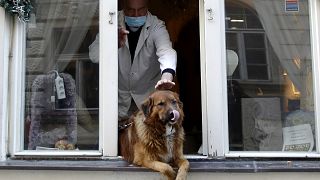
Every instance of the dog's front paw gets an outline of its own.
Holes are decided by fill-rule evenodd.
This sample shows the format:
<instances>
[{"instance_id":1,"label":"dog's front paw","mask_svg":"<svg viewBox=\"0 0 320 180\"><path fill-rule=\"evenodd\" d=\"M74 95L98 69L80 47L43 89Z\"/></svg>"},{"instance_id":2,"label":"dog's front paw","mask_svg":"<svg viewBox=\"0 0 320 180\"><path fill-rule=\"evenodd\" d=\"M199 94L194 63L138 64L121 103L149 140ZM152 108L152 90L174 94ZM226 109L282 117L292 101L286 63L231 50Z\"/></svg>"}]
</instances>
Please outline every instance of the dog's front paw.
<instances>
[{"instance_id":1,"label":"dog's front paw","mask_svg":"<svg viewBox=\"0 0 320 180\"><path fill-rule=\"evenodd\" d=\"M189 162L185 159L182 158L179 162L178 160L178 164L179 168L178 173L176 179L177 180L186 180L187 176L187 173L189 169Z\"/></svg>"},{"instance_id":2,"label":"dog's front paw","mask_svg":"<svg viewBox=\"0 0 320 180\"><path fill-rule=\"evenodd\" d=\"M187 174L186 172L179 172L176 178L176 180L186 180Z\"/></svg>"},{"instance_id":3,"label":"dog's front paw","mask_svg":"<svg viewBox=\"0 0 320 180\"><path fill-rule=\"evenodd\" d=\"M175 180L176 177L176 173L170 165L169 164L166 168L165 172L164 170L164 175L166 176L168 180Z\"/></svg>"}]
</instances>

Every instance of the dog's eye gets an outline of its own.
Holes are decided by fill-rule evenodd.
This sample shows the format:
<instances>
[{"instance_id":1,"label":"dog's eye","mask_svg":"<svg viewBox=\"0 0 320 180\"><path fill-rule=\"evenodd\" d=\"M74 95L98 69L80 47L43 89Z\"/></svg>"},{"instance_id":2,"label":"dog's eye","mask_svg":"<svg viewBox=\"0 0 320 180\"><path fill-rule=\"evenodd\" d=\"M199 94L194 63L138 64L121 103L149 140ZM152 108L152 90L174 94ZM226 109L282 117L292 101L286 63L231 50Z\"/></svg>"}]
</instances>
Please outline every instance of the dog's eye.
<instances>
[{"instance_id":1,"label":"dog's eye","mask_svg":"<svg viewBox=\"0 0 320 180\"><path fill-rule=\"evenodd\" d=\"M165 105L165 103L163 102L161 102L156 105L161 106Z\"/></svg>"},{"instance_id":2,"label":"dog's eye","mask_svg":"<svg viewBox=\"0 0 320 180\"><path fill-rule=\"evenodd\" d=\"M172 100L172 104L175 104L173 105L177 104L177 101L176 100Z\"/></svg>"}]
</instances>

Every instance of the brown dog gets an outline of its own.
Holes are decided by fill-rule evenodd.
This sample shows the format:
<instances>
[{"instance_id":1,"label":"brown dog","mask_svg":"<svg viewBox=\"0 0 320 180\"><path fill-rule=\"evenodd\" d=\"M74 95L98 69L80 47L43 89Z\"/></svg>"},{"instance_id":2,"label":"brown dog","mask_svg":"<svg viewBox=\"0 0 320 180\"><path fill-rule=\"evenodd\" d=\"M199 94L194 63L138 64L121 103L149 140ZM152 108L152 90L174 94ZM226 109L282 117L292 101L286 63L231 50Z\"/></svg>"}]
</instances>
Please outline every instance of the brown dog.
<instances>
[{"instance_id":1,"label":"brown dog","mask_svg":"<svg viewBox=\"0 0 320 180\"><path fill-rule=\"evenodd\" d=\"M123 131L120 135L120 145L121 153L124 159L131 163L149 168L160 172L170 180L177 179L181 180L186 179L187 172L189 168L189 162L183 157L183 151L184 131L182 125L184 114L182 110L182 104L176 93L169 91L156 91L142 104L141 108L142 110L138 112L130 118L131 126ZM179 168L177 175L170 164Z\"/></svg>"}]
</instances>

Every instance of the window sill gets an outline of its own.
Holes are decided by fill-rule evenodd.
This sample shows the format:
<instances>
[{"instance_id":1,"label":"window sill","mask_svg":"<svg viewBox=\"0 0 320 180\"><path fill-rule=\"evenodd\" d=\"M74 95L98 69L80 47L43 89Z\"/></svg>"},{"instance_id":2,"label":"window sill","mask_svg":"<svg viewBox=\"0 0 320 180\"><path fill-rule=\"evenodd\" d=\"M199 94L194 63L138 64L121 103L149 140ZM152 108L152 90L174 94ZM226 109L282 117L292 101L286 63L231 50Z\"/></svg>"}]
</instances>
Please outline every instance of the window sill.
<instances>
[{"instance_id":1,"label":"window sill","mask_svg":"<svg viewBox=\"0 0 320 180\"><path fill-rule=\"evenodd\" d=\"M316 160L268 160L260 159L262 160L242 159L210 159L200 160L190 159L190 172L235 172L246 173L269 172L320 172L319 162ZM129 164L123 160L117 159L115 160L9 160L0 162L0 170L61 170L84 171L151 171L145 168L134 166Z\"/></svg>"}]
</instances>

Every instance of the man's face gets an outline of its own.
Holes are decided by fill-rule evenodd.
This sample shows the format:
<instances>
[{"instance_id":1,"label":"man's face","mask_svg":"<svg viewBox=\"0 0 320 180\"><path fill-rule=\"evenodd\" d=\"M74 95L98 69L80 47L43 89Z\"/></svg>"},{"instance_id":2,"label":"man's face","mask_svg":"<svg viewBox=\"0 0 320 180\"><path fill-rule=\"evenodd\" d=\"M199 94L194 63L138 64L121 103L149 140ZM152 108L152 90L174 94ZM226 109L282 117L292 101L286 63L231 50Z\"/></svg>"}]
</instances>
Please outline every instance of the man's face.
<instances>
[{"instance_id":1,"label":"man's face","mask_svg":"<svg viewBox=\"0 0 320 180\"><path fill-rule=\"evenodd\" d=\"M147 1L149 0L125 0L126 4L125 5L124 12L126 16L135 17L141 16L145 16L147 13Z\"/></svg>"}]
</instances>

